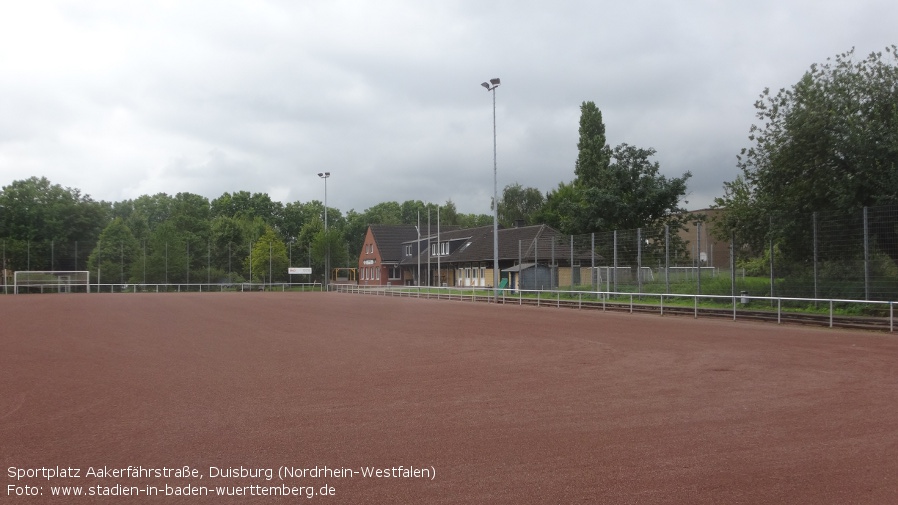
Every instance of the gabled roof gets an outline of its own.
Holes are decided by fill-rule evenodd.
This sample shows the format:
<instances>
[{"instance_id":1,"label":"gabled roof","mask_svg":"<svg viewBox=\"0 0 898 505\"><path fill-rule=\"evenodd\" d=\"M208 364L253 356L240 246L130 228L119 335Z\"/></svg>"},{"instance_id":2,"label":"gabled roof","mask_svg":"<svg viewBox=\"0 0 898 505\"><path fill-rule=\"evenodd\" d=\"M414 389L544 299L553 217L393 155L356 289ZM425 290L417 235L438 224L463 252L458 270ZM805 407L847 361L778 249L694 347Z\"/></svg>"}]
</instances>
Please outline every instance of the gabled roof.
<instances>
[{"instance_id":1,"label":"gabled roof","mask_svg":"<svg viewBox=\"0 0 898 505\"><path fill-rule=\"evenodd\" d=\"M527 256L527 251L533 247L534 240L545 242L547 238L558 234L555 230L545 225L537 225L516 228L498 229L498 236L499 248L498 252L499 260L510 260L519 258L519 249L523 257ZM493 230L491 226L474 229L478 232L473 234L469 245L449 255L448 261L464 262L469 261L481 261L493 258Z\"/></svg>"},{"instance_id":2,"label":"gabled roof","mask_svg":"<svg viewBox=\"0 0 898 505\"><path fill-rule=\"evenodd\" d=\"M536 225L514 228L500 228L498 232L499 242L499 260L516 260L520 257L525 258L547 258L551 256L553 251L552 242L556 243L554 250L556 257L565 258L570 255L570 248L566 242L562 240L558 231L546 225ZM481 227L455 230L440 234L439 238L440 242L466 241L459 247L454 247L450 254L440 256L440 260L448 263L484 261L493 259L493 227L489 225ZM418 262L418 256L402 258L401 264L413 264ZM426 247L420 254L422 263L427 261L430 251ZM415 243L414 238L405 243ZM431 262L435 261L435 257L431 257ZM431 238L436 242L436 235Z\"/></svg>"},{"instance_id":3,"label":"gabled roof","mask_svg":"<svg viewBox=\"0 0 898 505\"><path fill-rule=\"evenodd\" d=\"M390 262L398 262L402 257L402 242L414 241L417 237L417 228L413 225L389 225L371 224L369 228L373 236L382 260Z\"/></svg>"}]
</instances>

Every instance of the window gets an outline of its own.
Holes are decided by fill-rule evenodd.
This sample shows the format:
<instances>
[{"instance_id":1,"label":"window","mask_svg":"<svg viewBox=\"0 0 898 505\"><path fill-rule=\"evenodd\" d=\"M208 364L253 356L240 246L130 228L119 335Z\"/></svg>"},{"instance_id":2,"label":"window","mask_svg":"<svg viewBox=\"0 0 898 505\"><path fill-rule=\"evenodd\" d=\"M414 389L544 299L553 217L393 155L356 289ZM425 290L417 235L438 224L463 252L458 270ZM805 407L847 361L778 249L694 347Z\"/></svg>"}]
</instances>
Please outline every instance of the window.
<instances>
[{"instance_id":1,"label":"window","mask_svg":"<svg viewBox=\"0 0 898 505\"><path fill-rule=\"evenodd\" d=\"M412 254L412 245L409 244L404 246L405 248L405 256L411 256Z\"/></svg>"},{"instance_id":2,"label":"window","mask_svg":"<svg viewBox=\"0 0 898 505\"><path fill-rule=\"evenodd\" d=\"M401 271L399 267L397 266L391 266L389 269L389 278L392 279L400 279L401 277Z\"/></svg>"},{"instance_id":3,"label":"window","mask_svg":"<svg viewBox=\"0 0 898 505\"><path fill-rule=\"evenodd\" d=\"M431 255L448 255L450 250L449 243L447 240L447 242L443 242L436 244L431 244Z\"/></svg>"}]
</instances>

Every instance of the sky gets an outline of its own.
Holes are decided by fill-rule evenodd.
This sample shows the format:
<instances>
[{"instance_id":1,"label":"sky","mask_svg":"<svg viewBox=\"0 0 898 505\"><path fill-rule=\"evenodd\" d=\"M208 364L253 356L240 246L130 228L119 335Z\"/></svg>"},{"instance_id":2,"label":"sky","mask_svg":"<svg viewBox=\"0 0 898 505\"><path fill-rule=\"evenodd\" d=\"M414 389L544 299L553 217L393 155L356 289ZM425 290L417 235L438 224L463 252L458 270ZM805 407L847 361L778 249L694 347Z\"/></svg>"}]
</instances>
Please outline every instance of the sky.
<instances>
[{"instance_id":1,"label":"sky","mask_svg":"<svg viewBox=\"0 0 898 505\"><path fill-rule=\"evenodd\" d=\"M762 0L738 2L708 0L601 2L588 0L556 1L273 0L43 1L0 0L0 187L35 175L107 202L160 193L192 192L214 199L226 192L263 192L284 203L327 199L328 207L360 212L381 202L415 200L441 204L451 199L461 213L489 214L494 186L493 101L495 97L497 191L514 182L546 192L574 179L581 103L592 100L602 112L609 144L653 148L662 175L672 178L691 171L684 208L705 209L739 173L735 162L756 120L754 104L765 87L774 91L794 85L812 65L854 48L856 60L897 43L898 2L881 0ZM491 78L502 79L494 95L480 85ZM326 184L317 173L331 172Z\"/></svg>"}]
</instances>

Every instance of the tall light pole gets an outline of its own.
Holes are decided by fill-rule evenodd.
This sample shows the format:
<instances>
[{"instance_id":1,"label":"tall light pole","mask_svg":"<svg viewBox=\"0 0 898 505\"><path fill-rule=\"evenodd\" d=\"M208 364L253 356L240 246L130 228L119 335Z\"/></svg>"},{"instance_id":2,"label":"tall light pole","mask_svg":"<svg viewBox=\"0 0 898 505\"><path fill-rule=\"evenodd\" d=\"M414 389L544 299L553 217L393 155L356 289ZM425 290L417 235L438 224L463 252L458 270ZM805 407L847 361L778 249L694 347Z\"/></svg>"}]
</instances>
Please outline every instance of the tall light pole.
<instances>
[{"instance_id":1,"label":"tall light pole","mask_svg":"<svg viewBox=\"0 0 898 505\"><path fill-rule=\"evenodd\" d=\"M497 188L497 176L496 121L496 95L495 90L500 84L500 78L494 78L487 82L483 82L481 85L486 88L488 92L491 91L493 100L493 132L494 148L493 152L494 164L494 185L493 210L493 234L494 266L493 271L494 301L498 303L499 274L498 257L498 211Z\"/></svg>"},{"instance_id":2,"label":"tall light pole","mask_svg":"<svg viewBox=\"0 0 898 505\"><path fill-rule=\"evenodd\" d=\"M326 246L325 257L325 274L323 284L324 290L327 291L329 275L329 245L330 245L328 233L327 204L327 179L331 176L330 172L317 173L320 178L324 179L325 187L324 214L324 225Z\"/></svg>"}]
</instances>

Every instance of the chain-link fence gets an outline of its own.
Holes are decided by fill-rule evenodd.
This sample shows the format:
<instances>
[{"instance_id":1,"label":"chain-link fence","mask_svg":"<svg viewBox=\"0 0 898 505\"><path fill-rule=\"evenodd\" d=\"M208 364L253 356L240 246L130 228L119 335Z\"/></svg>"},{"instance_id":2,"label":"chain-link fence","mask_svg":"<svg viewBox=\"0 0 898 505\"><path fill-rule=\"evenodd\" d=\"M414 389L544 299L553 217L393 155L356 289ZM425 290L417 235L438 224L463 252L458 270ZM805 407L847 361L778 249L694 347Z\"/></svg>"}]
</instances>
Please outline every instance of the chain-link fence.
<instances>
[{"instance_id":1,"label":"chain-link fence","mask_svg":"<svg viewBox=\"0 0 898 505\"><path fill-rule=\"evenodd\" d=\"M690 223L688 229L646 228L580 235L557 235L518 244L518 256L509 286L524 289L561 289L640 293L671 293L736 296L740 295L883 301L898 299L898 206L869 207L849 215L838 213L818 213L781 220L770 218L766 244L739 244L736 232L710 233L715 221ZM317 267L312 277L291 278L269 253L250 244L179 242L125 244L81 242L67 243L0 239L0 260L5 269L4 286L11 281L14 270L90 270L92 283L145 284L230 284L248 282L321 282L325 272ZM294 249L288 246L289 264L312 265L312 258L294 258Z\"/></svg>"},{"instance_id":2,"label":"chain-link fence","mask_svg":"<svg viewBox=\"0 0 898 505\"><path fill-rule=\"evenodd\" d=\"M324 276L323 269L311 275L289 275L287 265L311 263L311 258L294 257L293 245L288 245L286 258L274 254L271 247L267 248L258 245L230 243L217 247L212 243L180 242L144 243L110 242L103 243L82 241L70 242L0 239L0 283L4 287L0 292L9 293L15 271L90 271L90 284L133 288L134 285L173 287L178 290L203 290L203 286L236 286L241 288L247 285L320 283Z\"/></svg>"},{"instance_id":3,"label":"chain-link fence","mask_svg":"<svg viewBox=\"0 0 898 505\"><path fill-rule=\"evenodd\" d=\"M737 233L731 233L729 240L721 239L726 233L711 233L714 221L696 222L682 230L644 228L574 236L555 236L520 245L517 285L524 289L558 289L615 292L699 294L736 296L740 295L883 301L898 299L898 206L865 208L853 214L817 213L788 220L788 225L771 218L766 243L753 249L736 240Z\"/></svg>"},{"instance_id":4,"label":"chain-link fence","mask_svg":"<svg viewBox=\"0 0 898 505\"><path fill-rule=\"evenodd\" d=\"M683 292L694 293L699 287L702 278L716 277L718 273L716 268L693 261L688 248L689 242L667 227L660 227L570 236L560 235L538 239L529 244L521 244L518 263L522 267L513 270L521 275L511 283L522 289L560 289L617 292Z\"/></svg>"}]
</instances>

